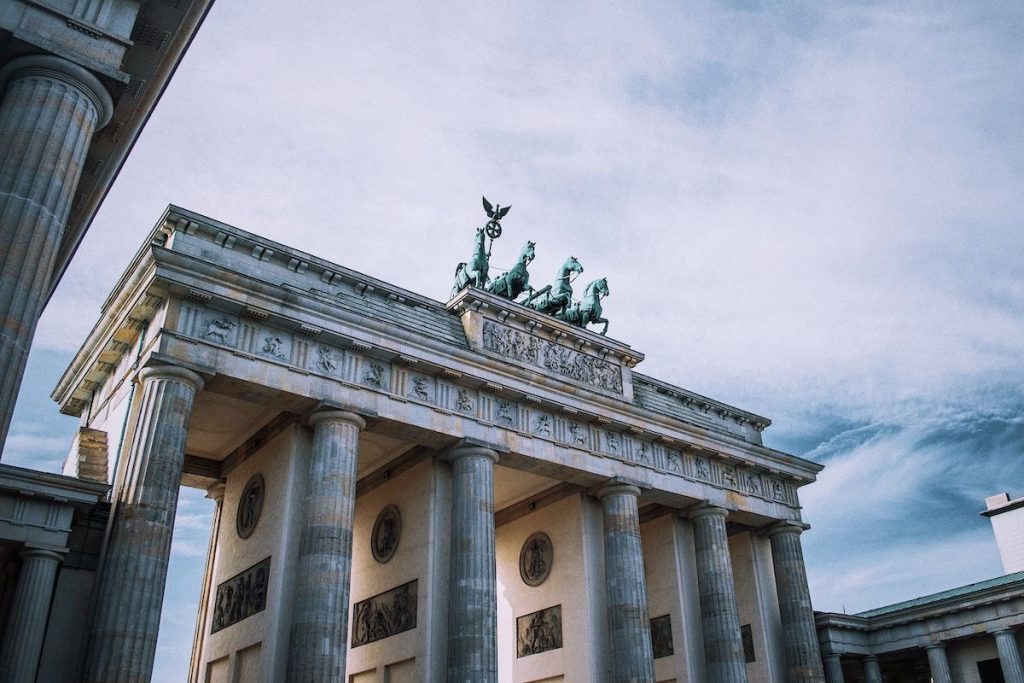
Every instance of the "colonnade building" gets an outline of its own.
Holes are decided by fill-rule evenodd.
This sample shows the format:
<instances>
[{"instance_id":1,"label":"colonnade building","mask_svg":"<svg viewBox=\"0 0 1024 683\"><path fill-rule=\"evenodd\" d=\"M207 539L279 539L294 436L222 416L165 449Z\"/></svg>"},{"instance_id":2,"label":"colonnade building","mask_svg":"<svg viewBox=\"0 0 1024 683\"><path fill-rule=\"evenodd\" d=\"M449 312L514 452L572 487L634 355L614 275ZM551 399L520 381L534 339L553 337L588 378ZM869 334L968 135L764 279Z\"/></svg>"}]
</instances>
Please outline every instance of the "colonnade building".
<instances>
[{"instance_id":1,"label":"colonnade building","mask_svg":"<svg viewBox=\"0 0 1024 683\"><path fill-rule=\"evenodd\" d=\"M148 680L152 667L179 486L204 487L217 504L190 669L193 681L552 681L821 682L823 675L801 548L800 487L813 481L821 466L762 445L767 419L638 373L643 355L621 343L469 286L444 304L178 207L168 208L104 305L102 315L53 393L63 412L80 417L79 442L107 447L78 447L69 457L68 472L95 472L113 487L109 527L97 576L84 680L99 682ZM49 601L40 588L31 599Z\"/></svg>"}]
</instances>

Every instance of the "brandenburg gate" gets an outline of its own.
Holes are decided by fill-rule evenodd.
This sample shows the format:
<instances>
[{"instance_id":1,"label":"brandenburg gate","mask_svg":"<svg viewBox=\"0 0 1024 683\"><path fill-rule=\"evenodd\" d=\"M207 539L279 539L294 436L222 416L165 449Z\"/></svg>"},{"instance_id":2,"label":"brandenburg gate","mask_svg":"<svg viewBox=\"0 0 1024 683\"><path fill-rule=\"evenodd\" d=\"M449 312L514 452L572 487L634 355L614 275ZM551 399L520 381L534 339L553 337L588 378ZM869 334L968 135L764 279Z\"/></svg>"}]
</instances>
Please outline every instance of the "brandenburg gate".
<instances>
[{"instance_id":1,"label":"brandenburg gate","mask_svg":"<svg viewBox=\"0 0 1024 683\"><path fill-rule=\"evenodd\" d=\"M105 304L100 318L53 393L63 412L80 417L82 434L105 434L109 448L73 451L72 469L106 472L114 491L91 621L85 680L97 683L150 680L180 485L205 488L216 505L190 672L194 682L262 681L642 682L739 683L823 681L801 547L800 487L813 481L821 466L761 445L769 420L636 372L644 355L598 331L609 283L595 279L575 302L570 284L583 265L571 258L547 291L528 289L524 277L535 246L528 242L514 271L492 279L481 244L498 233L506 209L487 207L490 219L446 304L180 208L168 207Z\"/></svg>"}]
</instances>

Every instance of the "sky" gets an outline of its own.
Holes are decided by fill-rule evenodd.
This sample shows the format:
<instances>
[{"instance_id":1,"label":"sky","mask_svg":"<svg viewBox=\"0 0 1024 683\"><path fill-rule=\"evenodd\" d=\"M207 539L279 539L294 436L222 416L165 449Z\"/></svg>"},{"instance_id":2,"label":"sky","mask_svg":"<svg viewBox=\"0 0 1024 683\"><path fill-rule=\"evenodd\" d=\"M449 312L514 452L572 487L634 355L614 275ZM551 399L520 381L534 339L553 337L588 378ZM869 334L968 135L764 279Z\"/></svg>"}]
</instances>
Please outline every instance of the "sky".
<instances>
[{"instance_id":1,"label":"sky","mask_svg":"<svg viewBox=\"0 0 1024 683\"><path fill-rule=\"evenodd\" d=\"M511 266L525 240L537 241L531 280L546 284L570 253L611 286L604 307L610 335L647 355L639 371L771 418L765 444L827 465L817 482L800 490L804 519L813 526L802 540L815 609L852 613L1002 574L983 499L1001 491L1024 497L1023 345L1024 341L1024 6L1019 0L982 2L430 3L333 3L218 0L133 151L41 321L4 461L57 471L68 449L75 421L59 416L47 395L99 315L100 305L167 204L176 204L442 301L449 295L454 264L467 259L483 216L479 196L511 206L491 267ZM212 506L198 492L182 490L155 680L180 681L187 661Z\"/></svg>"}]
</instances>

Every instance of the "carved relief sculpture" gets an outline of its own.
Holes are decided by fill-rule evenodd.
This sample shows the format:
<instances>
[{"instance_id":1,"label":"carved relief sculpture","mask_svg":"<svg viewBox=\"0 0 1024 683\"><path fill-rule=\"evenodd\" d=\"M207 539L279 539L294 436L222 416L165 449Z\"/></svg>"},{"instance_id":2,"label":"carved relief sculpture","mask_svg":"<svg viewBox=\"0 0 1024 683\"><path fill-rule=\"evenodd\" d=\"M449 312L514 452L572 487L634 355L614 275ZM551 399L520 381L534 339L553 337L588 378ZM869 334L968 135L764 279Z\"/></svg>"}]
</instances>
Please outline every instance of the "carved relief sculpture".
<instances>
[{"instance_id":1,"label":"carved relief sculpture","mask_svg":"<svg viewBox=\"0 0 1024 683\"><path fill-rule=\"evenodd\" d=\"M543 436L550 436L552 432L551 417L545 414L539 414L537 417L534 429L535 434Z\"/></svg>"},{"instance_id":2,"label":"carved relief sculpture","mask_svg":"<svg viewBox=\"0 0 1024 683\"><path fill-rule=\"evenodd\" d=\"M514 419L512 415L512 407L510 403L504 401L500 400L496 400L497 414L497 420L507 425L511 425L514 423Z\"/></svg>"},{"instance_id":3,"label":"carved relief sculpture","mask_svg":"<svg viewBox=\"0 0 1024 683\"><path fill-rule=\"evenodd\" d=\"M244 539L250 536L258 523L262 509L264 500L265 486L263 476L255 473L247 482L240 497L236 514L236 530L239 536Z\"/></svg>"},{"instance_id":4,"label":"carved relief sculpture","mask_svg":"<svg viewBox=\"0 0 1024 683\"><path fill-rule=\"evenodd\" d=\"M736 488L738 487L737 474L737 470L735 466L728 466L722 472L722 479L724 484L731 487Z\"/></svg>"},{"instance_id":5,"label":"carved relief sculpture","mask_svg":"<svg viewBox=\"0 0 1024 683\"><path fill-rule=\"evenodd\" d=\"M483 344L485 349L511 359L533 365L538 365L575 381L618 393L623 392L621 368L606 360L577 351L511 328L485 320L483 330Z\"/></svg>"},{"instance_id":6,"label":"carved relief sculpture","mask_svg":"<svg viewBox=\"0 0 1024 683\"><path fill-rule=\"evenodd\" d=\"M760 476L754 473L748 473L747 478L747 492L757 495L760 495L761 491Z\"/></svg>"},{"instance_id":7,"label":"carved relief sculpture","mask_svg":"<svg viewBox=\"0 0 1024 683\"><path fill-rule=\"evenodd\" d=\"M430 397L429 392L429 381L427 377L419 376L415 376L412 378L413 384L413 396L421 400L428 401Z\"/></svg>"},{"instance_id":8,"label":"carved relief sculpture","mask_svg":"<svg viewBox=\"0 0 1024 683\"><path fill-rule=\"evenodd\" d=\"M264 344L261 351L263 352L280 359L284 359L287 357L282 349L283 345L283 340L279 337L271 335L264 338Z\"/></svg>"},{"instance_id":9,"label":"carved relief sculpture","mask_svg":"<svg viewBox=\"0 0 1024 683\"><path fill-rule=\"evenodd\" d=\"M358 647L415 628L417 616L417 595L418 579L407 583L357 603L353 606L352 633L351 647Z\"/></svg>"},{"instance_id":10,"label":"carved relief sculpture","mask_svg":"<svg viewBox=\"0 0 1024 683\"><path fill-rule=\"evenodd\" d=\"M675 451L668 451L666 455L668 470L674 472L681 472L681 459L679 453Z\"/></svg>"},{"instance_id":11,"label":"carved relief sculpture","mask_svg":"<svg viewBox=\"0 0 1024 683\"><path fill-rule=\"evenodd\" d=\"M695 458L695 464L696 476L699 478L707 481L711 481L711 469L709 463L703 458Z\"/></svg>"},{"instance_id":12,"label":"carved relief sculpture","mask_svg":"<svg viewBox=\"0 0 1024 683\"><path fill-rule=\"evenodd\" d=\"M620 450L620 441L619 436L617 433L609 431L605 431L605 436L607 447L609 452L618 454Z\"/></svg>"},{"instance_id":13,"label":"carved relief sculpture","mask_svg":"<svg viewBox=\"0 0 1024 683\"><path fill-rule=\"evenodd\" d=\"M673 655L674 651L672 639L671 618L669 614L650 619L650 626L653 654L654 659Z\"/></svg>"},{"instance_id":14,"label":"carved relief sculpture","mask_svg":"<svg viewBox=\"0 0 1024 683\"><path fill-rule=\"evenodd\" d=\"M517 617L517 657L523 657L561 648L562 640L561 606L557 605L533 613Z\"/></svg>"},{"instance_id":15,"label":"carved relief sculpture","mask_svg":"<svg viewBox=\"0 0 1024 683\"><path fill-rule=\"evenodd\" d=\"M371 536L371 552L376 561L383 564L388 562L393 556L399 544L401 533L401 516L398 508L393 505L387 505L379 514L374 524Z\"/></svg>"},{"instance_id":16,"label":"carved relief sculpture","mask_svg":"<svg viewBox=\"0 0 1024 683\"><path fill-rule=\"evenodd\" d=\"M338 363L334 356L334 352L332 348L327 346L319 346L317 351L318 357L316 364L317 369L326 374L332 374L337 370Z\"/></svg>"},{"instance_id":17,"label":"carved relief sculpture","mask_svg":"<svg viewBox=\"0 0 1024 683\"><path fill-rule=\"evenodd\" d=\"M204 337L205 338L223 345L229 345L228 338L236 325L235 321L225 318L213 319L208 322Z\"/></svg>"},{"instance_id":18,"label":"carved relief sculpture","mask_svg":"<svg viewBox=\"0 0 1024 683\"><path fill-rule=\"evenodd\" d=\"M521 578L528 586L535 587L543 583L549 575L553 564L553 547L549 537L543 531L532 534L525 542L521 550L519 561Z\"/></svg>"},{"instance_id":19,"label":"carved relief sculpture","mask_svg":"<svg viewBox=\"0 0 1024 683\"><path fill-rule=\"evenodd\" d=\"M636 454L638 463L650 464L651 460L650 453L650 446L642 441L637 450Z\"/></svg>"},{"instance_id":20,"label":"carved relief sculpture","mask_svg":"<svg viewBox=\"0 0 1024 683\"><path fill-rule=\"evenodd\" d=\"M383 364L375 361L369 361L363 379L365 384L380 389L387 389L387 381Z\"/></svg>"},{"instance_id":21,"label":"carved relief sculpture","mask_svg":"<svg viewBox=\"0 0 1024 683\"><path fill-rule=\"evenodd\" d=\"M573 445L585 445L587 440L586 432L580 424L574 422L570 422L568 427Z\"/></svg>"},{"instance_id":22,"label":"carved relief sculpture","mask_svg":"<svg viewBox=\"0 0 1024 683\"><path fill-rule=\"evenodd\" d=\"M467 390L462 388L458 388L457 392L456 405L457 409L463 412L472 412L474 408L473 402L469 396Z\"/></svg>"},{"instance_id":23,"label":"carved relief sculpture","mask_svg":"<svg viewBox=\"0 0 1024 683\"><path fill-rule=\"evenodd\" d=\"M267 558L237 575L218 585L214 605L211 633L215 633L265 609L271 557Z\"/></svg>"},{"instance_id":24,"label":"carved relief sculpture","mask_svg":"<svg viewBox=\"0 0 1024 683\"><path fill-rule=\"evenodd\" d=\"M776 500L780 501L785 500L785 490L782 482L777 479L771 479L772 497Z\"/></svg>"}]
</instances>

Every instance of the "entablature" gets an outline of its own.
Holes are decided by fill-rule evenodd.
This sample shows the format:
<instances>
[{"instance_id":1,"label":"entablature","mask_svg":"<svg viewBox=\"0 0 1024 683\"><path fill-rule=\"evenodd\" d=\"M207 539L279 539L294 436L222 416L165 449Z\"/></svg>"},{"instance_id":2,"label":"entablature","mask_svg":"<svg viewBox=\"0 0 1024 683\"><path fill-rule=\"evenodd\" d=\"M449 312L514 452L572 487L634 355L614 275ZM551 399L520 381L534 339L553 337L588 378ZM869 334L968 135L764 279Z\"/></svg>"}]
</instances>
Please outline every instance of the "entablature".
<instances>
[{"instance_id":1,"label":"entablature","mask_svg":"<svg viewBox=\"0 0 1024 683\"><path fill-rule=\"evenodd\" d=\"M624 344L565 324L477 290L465 290L447 306L227 226L170 210L104 307L103 316L53 394L66 413L79 414L100 381L116 387L132 375L141 355L155 353L202 372L263 381L272 365L286 371L285 377L309 378L295 393L315 397L355 391L379 394L386 404L405 403L460 420L473 420L505 441L525 439L625 464L798 510L797 487L813 481L821 466L762 446L749 432L649 409L633 400L633 367L644 357ZM130 349L132 320L154 319L144 347ZM726 417L740 427L766 419L732 408ZM684 392L643 377L644 387Z\"/></svg>"}]
</instances>

